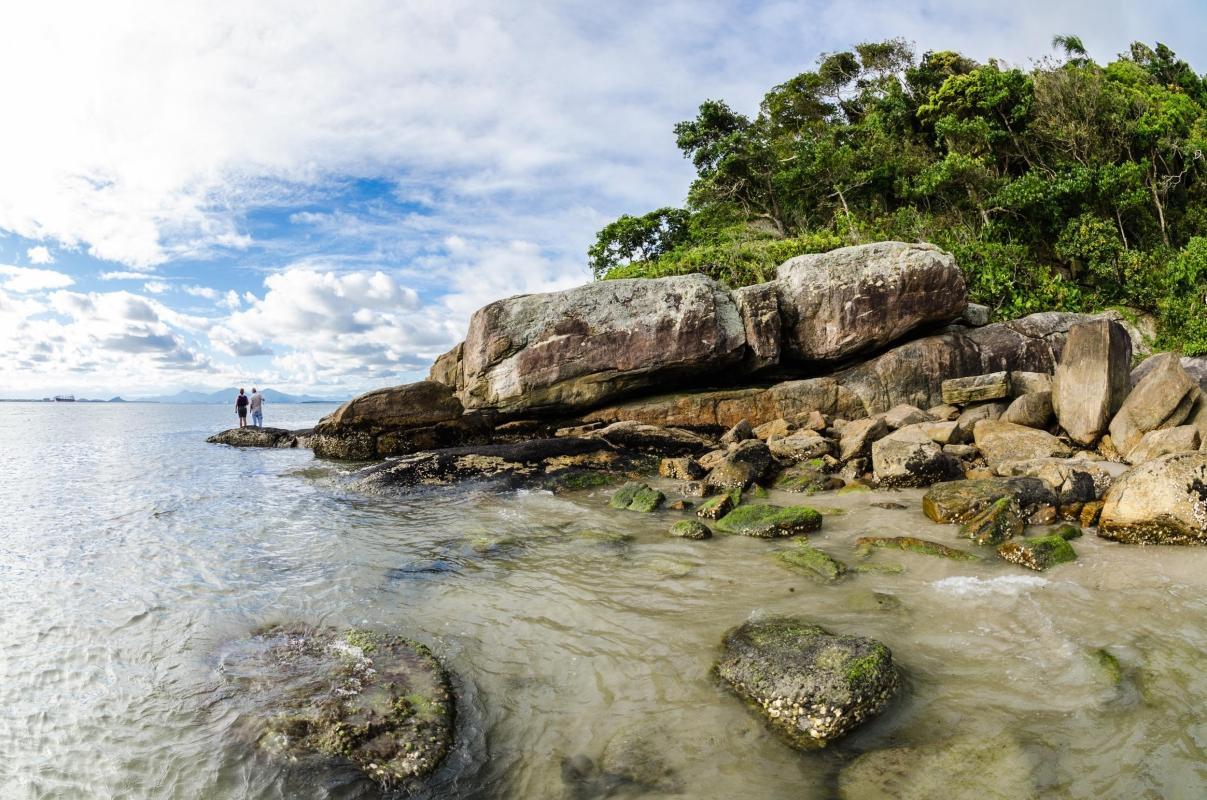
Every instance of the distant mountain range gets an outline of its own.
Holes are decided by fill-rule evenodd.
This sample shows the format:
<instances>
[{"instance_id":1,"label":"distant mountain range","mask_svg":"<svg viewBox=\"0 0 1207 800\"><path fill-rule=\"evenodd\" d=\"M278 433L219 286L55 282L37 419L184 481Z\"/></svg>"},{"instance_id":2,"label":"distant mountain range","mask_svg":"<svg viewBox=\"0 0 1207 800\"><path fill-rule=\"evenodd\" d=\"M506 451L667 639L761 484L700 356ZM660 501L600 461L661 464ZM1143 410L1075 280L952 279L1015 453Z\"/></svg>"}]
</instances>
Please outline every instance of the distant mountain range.
<instances>
[{"instance_id":1,"label":"distant mountain range","mask_svg":"<svg viewBox=\"0 0 1207 800\"><path fill-rule=\"evenodd\" d=\"M237 387L208 393L207 392L183 390L167 396L136 398L143 402L189 404L232 404L238 393ZM271 389L264 389L261 393L267 403L297 404L302 403L342 403L346 398L327 398L308 395L293 395Z\"/></svg>"}]
</instances>

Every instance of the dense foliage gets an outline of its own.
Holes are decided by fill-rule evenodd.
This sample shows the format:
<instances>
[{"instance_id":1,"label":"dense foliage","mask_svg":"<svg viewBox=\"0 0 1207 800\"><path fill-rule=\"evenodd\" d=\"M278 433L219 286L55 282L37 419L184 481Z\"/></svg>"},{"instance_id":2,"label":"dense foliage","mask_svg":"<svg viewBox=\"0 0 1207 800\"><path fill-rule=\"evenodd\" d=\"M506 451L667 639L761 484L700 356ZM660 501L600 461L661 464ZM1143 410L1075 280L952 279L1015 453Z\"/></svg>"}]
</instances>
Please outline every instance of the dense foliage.
<instances>
[{"instance_id":1,"label":"dense foliage","mask_svg":"<svg viewBox=\"0 0 1207 800\"><path fill-rule=\"evenodd\" d=\"M1000 318L1041 310L1091 310L1115 306L1157 318L1161 344L1193 353L1207 353L1207 158L1207 82L1165 46L1134 45L1106 66L1091 61L1076 36L1053 40L1060 54L1024 70L995 62L980 64L956 52L928 52L918 59L903 40L870 43L820 58L817 67L770 89L753 118L712 99L701 104L697 117L674 127L678 145L697 171L683 210L663 208L641 217L624 216L601 231L588 256L597 277L657 276L702 271L734 286L769 280L778 264L792 255L882 239L932 241L954 253L967 274L973 299L993 307Z\"/></svg>"}]
</instances>

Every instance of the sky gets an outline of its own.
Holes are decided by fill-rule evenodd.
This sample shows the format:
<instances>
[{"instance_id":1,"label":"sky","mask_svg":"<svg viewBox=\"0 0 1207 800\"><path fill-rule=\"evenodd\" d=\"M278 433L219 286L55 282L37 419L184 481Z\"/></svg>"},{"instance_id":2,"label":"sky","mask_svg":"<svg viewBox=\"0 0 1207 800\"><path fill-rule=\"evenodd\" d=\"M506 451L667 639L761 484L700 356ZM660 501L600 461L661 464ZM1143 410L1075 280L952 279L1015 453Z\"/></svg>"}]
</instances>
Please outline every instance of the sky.
<instances>
[{"instance_id":1,"label":"sky","mask_svg":"<svg viewBox=\"0 0 1207 800\"><path fill-rule=\"evenodd\" d=\"M500 297L568 288L591 280L584 253L600 227L620 215L681 204L693 172L674 146L673 127L711 97L751 114L768 88L813 66L819 54L897 35L914 43L918 52L944 48L1021 65L1049 53L1053 34L1079 34L1094 58L1108 60L1134 40L1165 42L1200 71L1207 71L1207 3L875 1L871 2L601 2L421 0L110 2L13 2L0 14L0 397L154 395L248 384L335 398L423 378L432 360L462 338L473 310Z\"/></svg>"}]
</instances>

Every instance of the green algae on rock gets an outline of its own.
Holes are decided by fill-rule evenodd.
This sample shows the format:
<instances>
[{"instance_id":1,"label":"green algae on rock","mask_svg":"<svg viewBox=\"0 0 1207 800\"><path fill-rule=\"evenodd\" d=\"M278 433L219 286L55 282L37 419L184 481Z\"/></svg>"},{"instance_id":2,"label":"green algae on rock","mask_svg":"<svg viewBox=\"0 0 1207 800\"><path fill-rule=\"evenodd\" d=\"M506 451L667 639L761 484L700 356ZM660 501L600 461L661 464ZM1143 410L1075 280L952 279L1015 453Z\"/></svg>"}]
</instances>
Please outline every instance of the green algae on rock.
<instances>
[{"instance_id":1,"label":"green algae on rock","mask_svg":"<svg viewBox=\"0 0 1207 800\"><path fill-rule=\"evenodd\" d=\"M1011 497L1018 503L1021 513L1026 513L1041 505L1057 505L1057 498L1047 483L1038 478L1025 477L960 480L936 483L927 492L923 499L923 512L932 520L939 523L962 523L967 522L991 504L1004 497Z\"/></svg>"},{"instance_id":2,"label":"green algae on rock","mask_svg":"<svg viewBox=\"0 0 1207 800\"><path fill-rule=\"evenodd\" d=\"M726 515L741 503L741 490L734 489L725 493L716 495L704 501L697 512L698 516L705 519L716 520Z\"/></svg>"},{"instance_id":3,"label":"green algae on rock","mask_svg":"<svg viewBox=\"0 0 1207 800\"><path fill-rule=\"evenodd\" d=\"M728 632L724 638L722 656L714 672L769 723L770 727L799 749L820 748L850 731L864 721L884 709L900 687L900 678L889 648L875 640L859 636L835 635L818 626L796 617L774 617L746 623Z\"/></svg>"},{"instance_id":4,"label":"green algae on rock","mask_svg":"<svg viewBox=\"0 0 1207 800\"><path fill-rule=\"evenodd\" d=\"M1082 537L1083 533L1081 528L1070 523L1064 523L1051 531L1051 535L1059 536L1067 541Z\"/></svg>"},{"instance_id":5,"label":"green algae on rock","mask_svg":"<svg viewBox=\"0 0 1207 800\"><path fill-rule=\"evenodd\" d=\"M263 749L291 758L344 759L357 766L367 777L388 788L411 788L437 768L453 744L454 702L449 676L427 646L401 637L367 630L273 626L256 632L223 666L228 679L240 683L258 708L263 729L257 741Z\"/></svg>"},{"instance_id":6,"label":"green algae on rock","mask_svg":"<svg viewBox=\"0 0 1207 800\"><path fill-rule=\"evenodd\" d=\"M1058 534L1051 534L1045 536L1014 540L1002 544L998 549L999 555L1005 560L1040 572L1050 566L1075 560L1077 556L1072 547L1064 537Z\"/></svg>"},{"instance_id":7,"label":"green algae on rock","mask_svg":"<svg viewBox=\"0 0 1207 800\"><path fill-rule=\"evenodd\" d=\"M704 524L695 520L680 520L672 525L669 531L670 535L676 537L694 540L703 540L711 538L712 534L711 530Z\"/></svg>"},{"instance_id":8,"label":"green algae on rock","mask_svg":"<svg viewBox=\"0 0 1207 800\"><path fill-rule=\"evenodd\" d=\"M803 541L798 541L796 545L776 552L774 556L781 564L814 580L824 583L832 583L840 580L847 571L846 565Z\"/></svg>"},{"instance_id":9,"label":"green algae on rock","mask_svg":"<svg viewBox=\"0 0 1207 800\"><path fill-rule=\"evenodd\" d=\"M871 751L858 757L841 771L838 784L839 797L845 800L866 800L870 798L892 798L896 800L1036 800L1045 795L1035 781L1040 764L1014 737L1003 733L988 738L968 737L930 743L914 747L894 747Z\"/></svg>"},{"instance_id":10,"label":"green algae on rock","mask_svg":"<svg viewBox=\"0 0 1207 800\"><path fill-rule=\"evenodd\" d=\"M960 530L960 536L971 539L977 545L996 545L1023 534L1024 524L1018 512L1013 498L1003 497L995 501L963 525Z\"/></svg>"},{"instance_id":11,"label":"green algae on rock","mask_svg":"<svg viewBox=\"0 0 1207 800\"><path fill-rule=\"evenodd\" d=\"M665 500L665 495L660 491L653 489L644 483L636 482L629 482L622 486L612 497L608 505L613 508L648 513L657 509Z\"/></svg>"},{"instance_id":12,"label":"green algae on rock","mask_svg":"<svg viewBox=\"0 0 1207 800\"><path fill-rule=\"evenodd\" d=\"M760 538L772 538L785 537L817 531L822 525L822 515L813 509L805 506L782 507L762 504L739 506L717 521L717 529L727 533L738 534Z\"/></svg>"},{"instance_id":13,"label":"green algae on rock","mask_svg":"<svg viewBox=\"0 0 1207 800\"><path fill-rule=\"evenodd\" d=\"M782 491L810 494L842 488L844 484L841 478L823 472L819 466L813 466L814 462L821 462L814 460L798 463L788 467L779 472L772 484L772 488Z\"/></svg>"},{"instance_id":14,"label":"green algae on rock","mask_svg":"<svg viewBox=\"0 0 1207 800\"><path fill-rule=\"evenodd\" d=\"M936 542L912 537L864 536L856 540L857 551L862 555L870 554L872 548L893 548L916 553L966 561L979 560L979 556L957 548L953 548Z\"/></svg>"}]
</instances>

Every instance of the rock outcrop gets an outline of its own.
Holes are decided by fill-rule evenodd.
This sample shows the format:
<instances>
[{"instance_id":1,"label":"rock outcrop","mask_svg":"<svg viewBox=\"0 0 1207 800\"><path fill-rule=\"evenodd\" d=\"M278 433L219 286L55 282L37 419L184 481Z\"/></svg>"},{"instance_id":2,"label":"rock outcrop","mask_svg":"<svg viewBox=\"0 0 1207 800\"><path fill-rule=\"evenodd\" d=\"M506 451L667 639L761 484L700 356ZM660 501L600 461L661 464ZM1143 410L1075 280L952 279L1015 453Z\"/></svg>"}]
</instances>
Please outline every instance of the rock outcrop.
<instances>
[{"instance_id":1,"label":"rock outcrop","mask_svg":"<svg viewBox=\"0 0 1207 800\"><path fill-rule=\"evenodd\" d=\"M1131 543L1176 544L1207 544L1207 453L1193 452L1162 456L1135 467L1116 481L1105 495L1097 534L1104 538Z\"/></svg>"},{"instance_id":2,"label":"rock outcrop","mask_svg":"<svg viewBox=\"0 0 1207 800\"><path fill-rule=\"evenodd\" d=\"M871 447L873 468L876 479L885 487L929 486L934 483L959 477L962 471L957 461L942 450L941 446L932 440L927 431L928 426L924 423L903 427L874 442Z\"/></svg>"},{"instance_id":3,"label":"rock outcrop","mask_svg":"<svg viewBox=\"0 0 1207 800\"><path fill-rule=\"evenodd\" d=\"M965 280L953 257L933 245L884 242L837 249L826 253L797 256L780 265L776 274L786 350L801 361L836 361L883 346L924 325L952 320L959 316L967 304Z\"/></svg>"},{"instance_id":4,"label":"rock outcrop","mask_svg":"<svg viewBox=\"0 0 1207 800\"><path fill-rule=\"evenodd\" d=\"M792 745L805 750L825 746L884 709L900 687L900 679L889 649L881 643L865 637L836 635L798 618L776 617L746 623L730 631L724 638L722 657L715 668L716 674Z\"/></svg>"},{"instance_id":5,"label":"rock outcrop","mask_svg":"<svg viewBox=\"0 0 1207 800\"><path fill-rule=\"evenodd\" d=\"M518 296L491 303L473 314L463 349L463 403L470 409L485 408L508 413L543 409L563 412L590 407L608 399L672 381L681 381L740 363L745 356L746 338L742 317L730 293L705 275L694 274L664 278L603 281L561 292Z\"/></svg>"},{"instance_id":6,"label":"rock outcrop","mask_svg":"<svg viewBox=\"0 0 1207 800\"><path fill-rule=\"evenodd\" d=\"M1105 318L1074 326L1070 329L1062 356L1054 374L1052 402L1061 426L1075 442L1084 445L1092 445L1105 433L1111 420L1122 405L1130 388L1131 339L1126 330L1117 322Z\"/></svg>"},{"instance_id":7,"label":"rock outcrop","mask_svg":"<svg viewBox=\"0 0 1207 800\"><path fill-rule=\"evenodd\" d=\"M1044 431L999 420L980 420L974 427L975 444L986 459L991 469L995 469L1004 462L1014 460L1024 460L1053 457L1062 458L1071 455L1070 449L1056 437Z\"/></svg>"},{"instance_id":8,"label":"rock outcrop","mask_svg":"<svg viewBox=\"0 0 1207 800\"><path fill-rule=\"evenodd\" d=\"M222 444L237 447L285 448L294 448L299 446L299 437L305 437L309 435L309 431L293 431L279 428L246 426L239 428L233 428L211 436L205 440L209 443Z\"/></svg>"}]
</instances>

